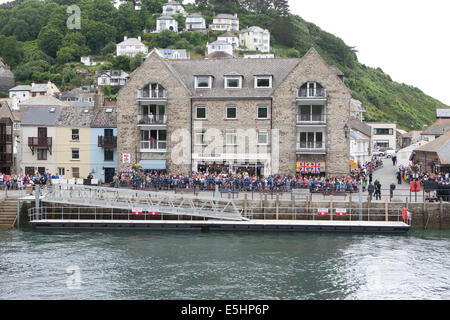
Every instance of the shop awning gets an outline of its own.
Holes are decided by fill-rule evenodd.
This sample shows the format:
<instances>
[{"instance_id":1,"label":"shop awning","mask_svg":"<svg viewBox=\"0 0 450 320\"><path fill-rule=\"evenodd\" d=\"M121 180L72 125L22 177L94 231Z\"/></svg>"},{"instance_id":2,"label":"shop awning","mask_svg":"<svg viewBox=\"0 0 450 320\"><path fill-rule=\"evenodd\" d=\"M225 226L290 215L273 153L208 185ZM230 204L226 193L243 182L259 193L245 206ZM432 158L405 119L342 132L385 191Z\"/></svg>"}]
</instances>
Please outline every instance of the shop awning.
<instances>
[{"instance_id":1,"label":"shop awning","mask_svg":"<svg viewBox=\"0 0 450 320\"><path fill-rule=\"evenodd\" d=\"M141 169L150 170L166 170L166 160L141 160L139 163L139 165L143 168Z\"/></svg>"}]
</instances>

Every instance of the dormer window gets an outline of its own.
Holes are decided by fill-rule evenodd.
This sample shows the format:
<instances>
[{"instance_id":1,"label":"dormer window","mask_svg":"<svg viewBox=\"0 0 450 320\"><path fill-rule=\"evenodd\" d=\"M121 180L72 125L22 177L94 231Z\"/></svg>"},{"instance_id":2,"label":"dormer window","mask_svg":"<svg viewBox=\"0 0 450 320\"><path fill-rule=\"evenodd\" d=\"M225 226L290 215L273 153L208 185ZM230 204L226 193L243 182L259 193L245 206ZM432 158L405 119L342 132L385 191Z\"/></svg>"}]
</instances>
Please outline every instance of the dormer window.
<instances>
[{"instance_id":1,"label":"dormer window","mask_svg":"<svg viewBox=\"0 0 450 320\"><path fill-rule=\"evenodd\" d=\"M211 88L212 86L212 76L196 76L195 79L195 88L198 89L204 89Z\"/></svg>"},{"instance_id":2,"label":"dormer window","mask_svg":"<svg viewBox=\"0 0 450 320\"><path fill-rule=\"evenodd\" d=\"M272 88L272 76L255 76L255 88Z\"/></svg>"},{"instance_id":3,"label":"dormer window","mask_svg":"<svg viewBox=\"0 0 450 320\"><path fill-rule=\"evenodd\" d=\"M227 76L226 75L224 84L226 89L231 89L242 88L242 77L240 76Z\"/></svg>"},{"instance_id":4,"label":"dormer window","mask_svg":"<svg viewBox=\"0 0 450 320\"><path fill-rule=\"evenodd\" d=\"M325 98L326 96L326 89L322 87L322 85L316 82L308 82L303 84L300 88L298 92L298 96L302 98Z\"/></svg>"}]
</instances>

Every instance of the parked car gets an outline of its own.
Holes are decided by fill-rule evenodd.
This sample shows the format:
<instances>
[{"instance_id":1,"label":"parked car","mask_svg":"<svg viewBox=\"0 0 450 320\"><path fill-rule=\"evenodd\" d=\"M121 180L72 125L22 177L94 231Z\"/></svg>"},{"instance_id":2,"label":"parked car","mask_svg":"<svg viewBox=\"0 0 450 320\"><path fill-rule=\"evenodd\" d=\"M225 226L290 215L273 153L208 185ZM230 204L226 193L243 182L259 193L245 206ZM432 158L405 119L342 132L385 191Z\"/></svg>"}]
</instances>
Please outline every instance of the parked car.
<instances>
[{"instance_id":1,"label":"parked car","mask_svg":"<svg viewBox=\"0 0 450 320\"><path fill-rule=\"evenodd\" d=\"M375 150L372 152L372 156L374 156L378 157L383 156L385 155L383 151L379 150Z\"/></svg>"},{"instance_id":2,"label":"parked car","mask_svg":"<svg viewBox=\"0 0 450 320\"><path fill-rule=\"evenodd\" d=\"M396 155L396 151L392 149L389 149L385 151L385 155L389 158L390 158Z\"/></svg>"}]
</instances>

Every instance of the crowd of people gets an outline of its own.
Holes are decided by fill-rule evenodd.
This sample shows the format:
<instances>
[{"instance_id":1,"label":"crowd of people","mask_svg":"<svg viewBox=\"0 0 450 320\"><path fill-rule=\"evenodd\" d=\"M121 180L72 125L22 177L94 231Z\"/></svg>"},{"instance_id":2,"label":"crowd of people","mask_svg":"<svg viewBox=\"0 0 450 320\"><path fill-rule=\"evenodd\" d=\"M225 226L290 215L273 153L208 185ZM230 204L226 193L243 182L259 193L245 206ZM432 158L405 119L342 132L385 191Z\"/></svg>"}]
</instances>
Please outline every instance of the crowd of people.
<instances>
[{"instance_id":1,"label":"crowd of people","mask_svg":"<svg viewBox=\"0 0 450 320\"><path fill-rule=\"evenodd\" d=\"M299 175L273 175L265 177L252 175L245 171L234 174L213 170L200 173L193 173L189 175L175 175L157 171L131 170L121 170L113 179L112 186L117 187L130 187L136 189L144 189L171 190L183 188L195 189L200 191L205 190L215 190L217 185L220 190L247 191L260 191L264 190L279 191L284 191L288 192L293 189L307 188L312 192L324 192L328 191L341 192L358 192L359 185L362 185L363 192L373 182L372 175L375 170L383 165L382 161L378 159L371 159L373 160L363 165L361 165L348 176L334 177L328 177L317 175L297 174Z\"/></svg>"},{"instance_id":2,"label":"crowd of people","mask_svg":"<svg viewBox=\"0 0 450 320\"><path fill-rule=\"evenodd\" d=\"M14 174L11 175L2 173L0 171L0 188L4 188L8 190L20 190L28 186L41 185L45 185L53 178L57 178L57 176L53 176L48 173L41 174L36 172L34 175Z\"/></svg>"}]
</instances>

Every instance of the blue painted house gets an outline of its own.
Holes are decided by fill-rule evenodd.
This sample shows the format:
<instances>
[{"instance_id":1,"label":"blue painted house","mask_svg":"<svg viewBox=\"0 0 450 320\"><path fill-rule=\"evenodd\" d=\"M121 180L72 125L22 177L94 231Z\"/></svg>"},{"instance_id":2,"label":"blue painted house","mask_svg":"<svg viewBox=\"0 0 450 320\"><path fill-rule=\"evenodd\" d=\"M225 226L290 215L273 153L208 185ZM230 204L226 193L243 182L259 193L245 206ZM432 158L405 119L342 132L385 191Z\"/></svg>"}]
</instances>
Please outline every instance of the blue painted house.
<instances>
[{"instance_id":1,"label":"blue painted house","mask_svg":"<svg viewBox=\"0 0 450 320\"><path fill-rule=\"evenodd\" d=\"M116 173L117 169L117 113L115 108L107 107L99 107L101 108L96 108L94 117L91 123L91 172L94 178L99 180L103 183L110 183Z\"/></svg>"}]
</instances>

